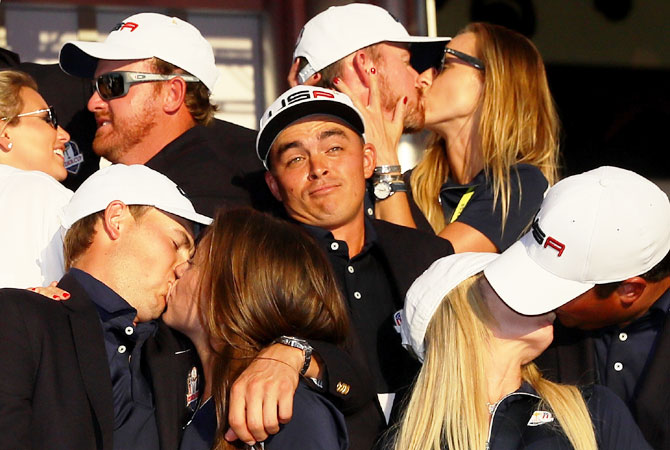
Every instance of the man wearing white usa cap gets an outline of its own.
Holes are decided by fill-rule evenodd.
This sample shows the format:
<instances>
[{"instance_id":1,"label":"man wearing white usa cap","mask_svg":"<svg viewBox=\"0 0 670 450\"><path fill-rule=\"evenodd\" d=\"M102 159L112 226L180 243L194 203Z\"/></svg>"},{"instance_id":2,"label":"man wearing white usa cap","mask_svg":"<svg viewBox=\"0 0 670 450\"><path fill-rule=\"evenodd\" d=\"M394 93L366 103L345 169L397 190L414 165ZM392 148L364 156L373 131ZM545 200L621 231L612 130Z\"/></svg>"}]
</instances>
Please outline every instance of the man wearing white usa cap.
<instances>
[{"instance_id":1,"label":"man wearing white usa cap","mask_svg":"<svg viewBox=\"0 0 670 450\"><path fill-rule=\"evenodd\" d=\"M144 164L166 175L182 187L198 211L211 216L217 207L246 206L264 194L256 193L245 178L254 172L262 173L262 167L238 149L253 146L254 131L214 119L215 105L211 103L210 96L219 75L211 45L194 26L178 18L155 13L139 13L131 16L118 23L103 42L71 41L62 46L59 57L60 67L70 75L95 80L95 89L88 103L88 109L94 113L97 125L93 146L95 152L113 163Z\"/></svg>"},{"instance_id":2,"label":"man wearing white usa cap","mask_svg":"<svg viewBox=\"0 0 670 450\"><path fill-rule=\"evenodd\" d=\"M128 166L117 164L98 171L85 181L62 211L62 224L67 230L64 240L67 272L57 286L67 292L66 301L57 302L26 290L0 289L0 366L4 369L0 381L0 448L140 448L144 449L177 448L188 411L187 377L194 369L193 357L186 342L182 342L158 319L166 306L166 296L194 251L194 226L210 224L211 219L198 214L178 186L162 174L140 165Z\"/></svg>"},{"instance_id":3,"label":"man wearing white usa cap","mask_svg":"<svg viewBox=\"0 0 670 450\"><path fill-rule=\"evenodd\" d=\"M364 368L359 372L373 375L368 387L374 388L371 398L356 410L343 411L348 429L351 449L370 449L378 435L393 420L390 416L392 408L412 381L418 366L402 347L398 330L394 328L394 315L402 306L404 296L411 283L437 258L453 253L452 245L431 234L367 218L364 212L364 200L367 178L371 176L375 165L375 146L364 141L365 126L361 115L347 95L327 89L308 86L296 86L282 94L262 115L257 143L257 154L268 170L264 176L271 192L282 203L289 220L297 222L316 240L330 262L351 315L352 357ZM350 380L360 374L335 360L334 351L315 344L315 349L327 368L328 390L337 405L360 393Z\"/></svg>"},{"instance_id":4,"label":"man wearing white usa cap","mask_svg":"<svg viewBox=\"0 0 670 450\"><path fill-rule=\"evenodd\" d=\"M407 101L403 123L407 132L422 130L424 121L423 110L418 94L417 83L419 73L439 63L444 51L444 47L450 38L437 38L422 36L410 36L406 29L386 10L374 5L359 3L352 3L347 5L330 7L307 22L300 33L293 56L294 62L288 81L291 86L305 84L336 88L335 78L340 78L363 104L367 104L370 93L370 77L376 75L379 79L381 101L386 115L391 119L397 104L406 97Z\"/></svg>"},{"instance_id":5,"label":"man wearing white usa cap","mask_svg":"<svg viewBox=\"0 0 670 450\"><path fill-rule=\"evenodd\" d=\"M670 382L670 321L666 320L670 308L670 205L667 196L651 182L633 172L613 167L603 167L562 180L550 189L536 217L532 230L485 269L485 275L496 292L514 311L529 315L541 314L557 308L557 316L563 325L588 331L557 329L555 342L537 362L559 381L569 383L598 382L611 388L627 403L646 438L656 448L668 448L670 444L670 404L665 386Z\"/></svg>"}]
</instances>

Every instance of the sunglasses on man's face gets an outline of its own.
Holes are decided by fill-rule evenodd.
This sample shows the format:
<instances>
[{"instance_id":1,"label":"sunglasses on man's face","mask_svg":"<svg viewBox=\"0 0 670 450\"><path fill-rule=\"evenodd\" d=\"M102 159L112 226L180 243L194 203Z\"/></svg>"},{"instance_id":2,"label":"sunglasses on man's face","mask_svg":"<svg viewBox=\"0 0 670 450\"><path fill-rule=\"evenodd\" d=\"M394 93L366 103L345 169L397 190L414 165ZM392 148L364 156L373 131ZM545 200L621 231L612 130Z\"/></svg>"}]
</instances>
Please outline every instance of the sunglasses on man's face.
<instances>
[{"instance_id":1,"label":"sunglasses on man's face","mask_svg":"<svg viewBox=\"0 0 670 450\"><path fill-rule=\"evenodd\" d=\"M148 82L167 81L178 77L182 78L185 82L199 82L200 80L195 76L183 74L169 74L165 75L161 74L134 72L128 71L117 71L105 73L99 76L95 81L95 89L103 100L109 100L125 96L132 85L142 83Z\"/></svg>"},{"instance_id":2,"label":"sunglasses on man's face","mask_svg":"<svg viewBox=\"0 0 670 450\"><path fill-rule=\"evenodd\" d=\"M18 118L35 115L43 113L48 113L43 116L38 118L43 120L47 123L51 125L54 129L58 128L59 123L53 106L50 106L46 109L42 109L34 111L24 113L14 116ZM0 120L8 120L8 117L4 117Z\"/></svg>"},{"instance_id":3,"label":"sunglasses on man's face","mask_svg":"<svg viewBox=\"0 0 670 450\"><path fill-rule=\"evenodd\" d=\"M483 61L477 58L445 46L444 54L441 61L441 66L438 72L442 72L448 62L448 54L456 58L470 66L478 70L484 71L485 67Z\"/></svg>"}]
</instances>

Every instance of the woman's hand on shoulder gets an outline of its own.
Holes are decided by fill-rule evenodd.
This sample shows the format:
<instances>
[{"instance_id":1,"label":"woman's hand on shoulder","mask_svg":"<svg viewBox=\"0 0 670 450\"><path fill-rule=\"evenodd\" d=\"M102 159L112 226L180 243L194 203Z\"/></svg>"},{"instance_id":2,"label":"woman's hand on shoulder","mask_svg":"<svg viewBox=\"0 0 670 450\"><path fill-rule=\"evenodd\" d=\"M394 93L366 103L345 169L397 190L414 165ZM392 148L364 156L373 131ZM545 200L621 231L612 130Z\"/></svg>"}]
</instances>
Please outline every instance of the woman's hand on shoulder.
<instances>
[{"instance_id":1,"label":"woman's hand on shoulder","mask_svg":"<svg viewBox=\"0 0 670 450\"><path fill-rule=\"evenodd\" d=\"M66 300L70 298L70 293L64 290L57 287L57 281L52 281L49 286L43 287L33 287L27 289L57 301Z\"/></svg>"}]
</instances>

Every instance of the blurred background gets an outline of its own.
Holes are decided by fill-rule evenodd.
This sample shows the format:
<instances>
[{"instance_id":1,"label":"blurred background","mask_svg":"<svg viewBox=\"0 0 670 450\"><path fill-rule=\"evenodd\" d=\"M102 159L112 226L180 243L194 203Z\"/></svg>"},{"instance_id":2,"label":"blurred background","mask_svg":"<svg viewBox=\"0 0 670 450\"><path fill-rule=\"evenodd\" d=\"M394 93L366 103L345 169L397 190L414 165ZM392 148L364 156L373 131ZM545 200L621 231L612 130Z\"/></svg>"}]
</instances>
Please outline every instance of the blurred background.
<instances>
[{"instance_id":1,"label":"blurred background","mask_svg":"<svg viewBox=\"0 0 670 450\"><path fill-rule=\"evenodd\" d=\"M657 181L666 191L670 191L669 145L663 129L670 129L670 0L380 0L367 2L386 8L413 34L451 36L469 22L477 20L501 24L521 32L533 40L545 59L551 88L562 120L563 176L606 164L629 168ZM286 78L296 38L305 21L330 6L351 3L347 1L303 0L70 0L42 1L0 1L0 47L15 53L24 62L55 63L62 44L69 40L102 40L117 22L135 13L150 11L176 16L193 23L212 44L222 75L213 94L220 107L219 118L255 129L260 115L268 104L287 87ZM411 166L423 147L424 135L407 137L402 144L402 161L405 170Z\"/></svg>"}]
</instances>

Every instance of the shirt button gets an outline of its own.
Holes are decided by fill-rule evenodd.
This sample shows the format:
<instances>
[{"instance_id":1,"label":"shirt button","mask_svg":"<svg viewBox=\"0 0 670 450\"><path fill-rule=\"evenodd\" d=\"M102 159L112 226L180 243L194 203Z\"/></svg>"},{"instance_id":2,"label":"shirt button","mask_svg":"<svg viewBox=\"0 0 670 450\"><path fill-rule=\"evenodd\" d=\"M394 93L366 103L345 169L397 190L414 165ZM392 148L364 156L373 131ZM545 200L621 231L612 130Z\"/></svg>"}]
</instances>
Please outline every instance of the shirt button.
<instances>
[{"instance_id":1,"label":"shirt button","mask_svg":"<svg viewBox=\"0 0 670 450\"><path fill-rule=\"evenodd\" d=\"M349 265L347 268L348 272L353 274L355 270L353 266Z\"/></svg>"},{"instance_id":2,"label":"shirt button","mask_svg":"<svg viewBox=\"0 0 670 450\"><path fill-rule=\"evenodd\" d=\"M354 298L359 299L361 299L362 295L361 296L360 292L357 291L353 293L354 297Z\"/></svg>"},{"instance_id":3,"label":"shirt button","mask_svg":"<svg viewBox=\"0 0 670 450\"><path fill-rule=\"evenodd\" d=\"M134 333L134 328L130 326L129 326L125 328L125 334L130 336L131 335Z\"/></svg>"},{"instance_id":4,"label":"shirt button","mask_svg":"<svg viewBox=\"0 0 670 450\"><path fill-rule=\"evenodd\" d=\"M118 352L122 354L126 352L127 349L126 346L122 345L120 345L117 350L118 350Z\"/></svg>"},{"instance_id":5,"label":"shirt button","mask_svg":"<svg viewBox=\"0 0 670 450\"><path fill-rule=\"evenodd\" d=\"M336 242L332 242L330 246L331 250L335 251L339 249L339 244Z\"/></svg>"},{"instance_id":6,"label":"shirt button","mask_svg":"<svg viewBox=\"0 0 670 450\"><path fill-rule=\"evenodd\" d=\"M619 334L619 338L622 342L627 340L628 336L626 335L628 334L623 332Z\"/></svg>"},{"instance_id":7,"label":"shirt button","mask_svg":"<svg viewBox=\"0 0 670 450\"><path fill-rule=\"evenodd\" d=\"M373 216L374 212L372 208L368 208L367 211L368 216Z\"/></svg>"},{"instance_id":8,"label":"shirt button","mask_svg":"<svg viewBox=\"0 0 670 450\"><path fill-rule=\"evenodd\" d=\"M613 368L614 366L614 370L618 372L622 370L623 370L623 364L620 362L615 362Z\"/></svg>"}]
</instances>

